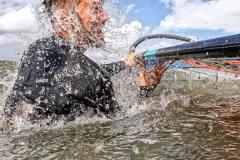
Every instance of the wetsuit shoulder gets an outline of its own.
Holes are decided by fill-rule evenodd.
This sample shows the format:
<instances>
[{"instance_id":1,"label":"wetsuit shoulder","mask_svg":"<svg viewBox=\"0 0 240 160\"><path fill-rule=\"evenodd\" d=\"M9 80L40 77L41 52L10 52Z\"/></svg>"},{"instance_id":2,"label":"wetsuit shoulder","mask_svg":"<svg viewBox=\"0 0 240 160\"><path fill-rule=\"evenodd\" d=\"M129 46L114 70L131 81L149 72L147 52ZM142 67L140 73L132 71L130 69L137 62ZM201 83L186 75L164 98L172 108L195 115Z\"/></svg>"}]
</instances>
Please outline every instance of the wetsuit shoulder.
<instances>
[{"instance_id":1,"label":"wetsuit shoulder","mask_svg":"<svg viewBox=\"0 0 240 160\"><path fill-rule=\"evenodd\" d=\"M19 102L23 100L28 102L32 104L36 103L36 99L41 98L41 91L52 86L53 76L57 69L64 64L64 56L65 55L61 54L60 47L56 43L52 37L40 39L33 43L29 47L23 54L18 70L18 75L12 90L12 92L8 97L6 104L6 106L16 106ZM46 91L43 92L46 93Z\"/></svg>"},{"instance_id":2,"label":"wetsuit shoulder","mask_svg":"<svg viewBox=\"0 0 240 160\"><path fill-rule=\"evenodd\" d=\"M59 50L59 46L56 41L57 41L55 37L53 35L52 37L48 37L39 39L30 45L27 50L24 51L22 58L23 59L27 57L36 56L40 56L47 52L53 50L57 50L55 51Z\"/></svg>"}]
</instances>

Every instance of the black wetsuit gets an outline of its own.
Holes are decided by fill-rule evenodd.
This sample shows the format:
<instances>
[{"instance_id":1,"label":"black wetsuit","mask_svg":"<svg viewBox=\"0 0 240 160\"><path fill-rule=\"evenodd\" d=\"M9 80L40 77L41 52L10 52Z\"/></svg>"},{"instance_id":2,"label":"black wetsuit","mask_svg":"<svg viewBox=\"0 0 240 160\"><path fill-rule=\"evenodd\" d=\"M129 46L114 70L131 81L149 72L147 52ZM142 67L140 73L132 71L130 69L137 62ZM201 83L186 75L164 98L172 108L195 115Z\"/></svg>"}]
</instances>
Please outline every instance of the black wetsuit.
<instances>
[{"instance_id":1,"label":"black wetsuit","mask_svg":"<svg viewBox=\"0 0 240 160\"><path fill-rule=\"evenodd\" d=\"M112 83L109 78L125 68L125 64L121 62L103 65L100 66L91 60L82 53L78 47L71 47L69 42L56 36L52 36L52 37L40 39L30 46L28 50L24 52L19 68L17 80L14 85L12 93L8 97L5 107L5 111L8 115L12 115L20 101L25 101L38 107L38 113L41 114L48 115L53 113L59 115L81 114L86 110L92 110L94 113L99 114L103 113L108 116L114 115L119 109L119 104L115 101Z\"/></svg>"},{"instance_id":2,"label":"black wetsuit","mask_svg":"<svg viewBox=\"0 0 240 160\"><path fill-rule=\"evenodd\" d=\"M63 115L67 117L74 117L90 110L99 115L104 114L108 117L114 116L116 112L120 110L120 108L114 97L114 93L112 83L110 80L111 76L125 69L125 65L124 62L120 62L102 65L100 66L91 60L82 53L78 47L71 47L68 41L57 36L52 36L52 37L40 39L30 46L27 51L24 52L19 68L18 75L12 91L8 98L4 109L6 114L11 117L16 110L20 102L24 101L37 107L35 109L38 115ZM147 87L140 87L140 95L144 97L148 96L153 90Z\"/></svg>"}]
</instances>

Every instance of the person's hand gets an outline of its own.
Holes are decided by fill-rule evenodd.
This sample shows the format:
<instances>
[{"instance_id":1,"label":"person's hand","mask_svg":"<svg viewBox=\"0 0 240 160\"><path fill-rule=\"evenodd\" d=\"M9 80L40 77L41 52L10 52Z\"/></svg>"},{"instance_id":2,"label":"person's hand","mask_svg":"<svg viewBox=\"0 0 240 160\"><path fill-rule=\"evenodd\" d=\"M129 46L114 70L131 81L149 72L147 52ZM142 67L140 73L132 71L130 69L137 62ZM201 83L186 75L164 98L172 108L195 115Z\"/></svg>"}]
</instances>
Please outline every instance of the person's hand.
<instances>
[{"instance_id":1,"label":"person's hand","mask_svg":"<svg viewBox=\"0 0 240 160\"><path fill-rule=\"evenodd\" d=\"M126 66L129 67L135 66L137 63L135 60L135 57L140 53L138 52L133 52L129 54L124 61Z\"/></svg>"},{"instance_id":2,"label":"person's hand","mask_svg":"<svg viewBox=\"0 0 240 160\"><path fill-rule=\"evenodd\" d=\"M152 87L155 89L160 82L164 73L175 61L175 60L171 62L171 63L166 66L163 66L165 62L165 60L161 60L153 69L148 72L146 70L146 65L144 61L141 61L140 64L140 69L139 82L139 86L143 86Z\"/></svg>"}]
</instances>

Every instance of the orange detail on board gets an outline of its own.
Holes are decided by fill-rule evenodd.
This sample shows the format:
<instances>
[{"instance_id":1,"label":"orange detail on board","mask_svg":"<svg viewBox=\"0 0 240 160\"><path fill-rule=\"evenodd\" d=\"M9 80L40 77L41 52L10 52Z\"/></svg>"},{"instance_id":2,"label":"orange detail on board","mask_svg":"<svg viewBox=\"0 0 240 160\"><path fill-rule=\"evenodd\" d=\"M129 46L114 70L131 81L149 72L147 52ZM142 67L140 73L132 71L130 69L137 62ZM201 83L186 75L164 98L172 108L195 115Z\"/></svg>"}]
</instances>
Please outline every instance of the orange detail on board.
<instances>
[{"instance_id":1,"label":"orange detail on board","mask_svg":"<svg viewBox=\"0 0 240 160\"><path fill-rule=\"evenodd\" d=\"M228 72L236 74L240 74L240 71L237 71L232 69L224 68L220 66L208 64L201 62L193 60L181 60L179 61L185 63L190 64L196 66L205 68L219 71ZM227 63L233 65L239 65L240 67L240 61L238 60L225 60L221 62Z\"/></svg>"},{"instance_id":2,"label":"orange detail on board","mask_svg":"<svg viewBox=\"0 0 240 160\"><path fill-rule=\"evenodd\" d=\"M222 60L221 62L225 63L226 64L233 65L240 66L240 60Z\"/></svg>"}]
</instances>

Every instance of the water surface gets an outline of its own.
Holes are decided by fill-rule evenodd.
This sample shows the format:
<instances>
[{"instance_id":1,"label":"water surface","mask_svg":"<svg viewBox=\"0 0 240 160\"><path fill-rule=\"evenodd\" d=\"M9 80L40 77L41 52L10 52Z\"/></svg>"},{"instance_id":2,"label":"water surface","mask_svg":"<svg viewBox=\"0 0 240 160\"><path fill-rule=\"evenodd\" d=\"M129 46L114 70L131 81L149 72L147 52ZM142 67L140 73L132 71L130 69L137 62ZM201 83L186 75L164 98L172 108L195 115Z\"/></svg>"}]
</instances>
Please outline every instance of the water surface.
<instances>
[{"instance_id":1,"label":"water surface","mask_svg":"<svg viewBox=\"0 0 240 160\"><path fill-rule=\"evenodd\" d=\"M137 91L131 91L137 89L135 81L122 85L126 82L118 82L118 79L129 81L128 73L123 73L113 78L119 103L123 106L126 113L115 119L79 117L74 123L66 124L59 122L51 126L37 126L23 127L23 130L15 133L0 132L0 155L1 159L120 159L211 159L240 159L240 82L238 78L233 75L229 75L221 77L219 75L203 74L193 71L184 72L174 69L167 72L163 81L153 97L146 102L141 104L136 103L136 98ZM1 90L1 97L6 97L8 90L7 85L12 76L8 76L15 72L12 62L0 62ZM3 106L2 100L0 105Z\"/></svg>"}]
</instances>

